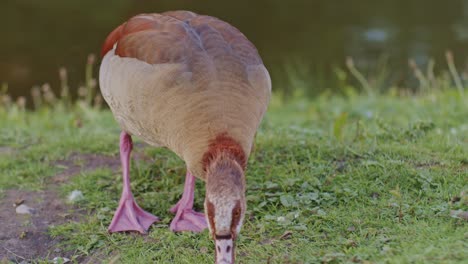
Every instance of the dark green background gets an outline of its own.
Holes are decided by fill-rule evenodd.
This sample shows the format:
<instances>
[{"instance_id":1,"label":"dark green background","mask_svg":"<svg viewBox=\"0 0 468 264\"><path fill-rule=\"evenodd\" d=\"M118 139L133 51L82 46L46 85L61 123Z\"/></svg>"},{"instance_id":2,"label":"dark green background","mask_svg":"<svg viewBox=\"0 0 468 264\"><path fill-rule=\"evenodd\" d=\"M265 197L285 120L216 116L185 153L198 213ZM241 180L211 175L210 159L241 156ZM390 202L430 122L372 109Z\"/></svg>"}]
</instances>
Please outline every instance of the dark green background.
<instances>
[{"instance_id":1,"label":"dark green background","mask_svg":"<svg viewBox=\"0 0 468 264\"><path fill-rule=\"evenodd\" d=\"M334 66L344 67L345 56L352 56L363 71L374 68L380 58L385 58L391 67L392 80L400 84L411 78L407 64L409 58L414 58L419 65L425 65L429 58L436 58L439 68L445 68L444 53L447 49L453 50L458 65L463 69L468 52L468 0L304 0L242 0L230 1L208 0L203 1L175 0L117 0L113 1L79 0L1 0L0 5L0 82L8 82L12 96L27 94L32 85L50 82L56 91L58 87L57 69L64 65L69 71L71 88L75 89L84 79L84 64L89 53L99 53L101 43L112 29L131 16L143 12L160 12L169 10L184 9L218 17L236 26L256 45L272 75L275 89L288 89L290 85L288 72L296 72L298 76L310 78L310 89L332 88L334 84L326 81L334 78Z\"/></svg>"}]
</instances>

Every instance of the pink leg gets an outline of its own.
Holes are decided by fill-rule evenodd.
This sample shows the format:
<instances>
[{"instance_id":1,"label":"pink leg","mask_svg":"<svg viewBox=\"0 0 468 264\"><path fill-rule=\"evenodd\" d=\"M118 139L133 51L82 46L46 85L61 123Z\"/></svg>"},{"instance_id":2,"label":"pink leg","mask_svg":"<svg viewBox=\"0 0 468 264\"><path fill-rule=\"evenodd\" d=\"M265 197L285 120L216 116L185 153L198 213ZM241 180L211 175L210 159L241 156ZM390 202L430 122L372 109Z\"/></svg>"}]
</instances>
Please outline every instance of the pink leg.
<instances>
[{"instance_id":1,"label":"pink leg","mask_svg":"<svg viewBox=\"0 0 468 264\"><path fill-rule=\"evenodd\" d=\"M109 232L132 231L137 231L144 234L152 223L159 220L158 218L140 208L134 199L130 188L129 167L130 154L132 149L132 143L131 136L124 132L122 132L120 136L120 155L123 173L123 189L118 208L115 213L111 223L108 229Z\"/></svg>"},{"instance_id":2,"label":"pink leg","mask_svg":"<svg viewBox=\"0 0 468 264\"><path fill-rule=\"evenodd\" d=\"M195 212L193 209L194 194L195 182L195 177L188 172L187 171L185 183L184 190L182 197L178 203L170 209L171 212L176 214L173 220L170 225L170 229L175 232L180 231L187 231L200 232L207 228L207 225L205 217L203 213Z\"/></svg>"}]
</instances>

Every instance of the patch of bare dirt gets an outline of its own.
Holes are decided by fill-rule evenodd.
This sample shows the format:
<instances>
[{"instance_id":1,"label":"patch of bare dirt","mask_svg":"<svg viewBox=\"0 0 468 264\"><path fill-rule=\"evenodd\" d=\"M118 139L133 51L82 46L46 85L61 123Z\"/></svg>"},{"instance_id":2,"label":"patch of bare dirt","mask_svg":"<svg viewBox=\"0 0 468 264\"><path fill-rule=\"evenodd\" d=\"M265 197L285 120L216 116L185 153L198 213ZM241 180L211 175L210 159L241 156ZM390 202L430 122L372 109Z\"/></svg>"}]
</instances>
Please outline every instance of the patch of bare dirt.
<instances>
[{"instance_id":1,"label":"patch of bare dirt","mask_svg":"<svg viewBox=\"0 0 468 264\"><path fill-rule=\"evenodd\" d=\"M114 171L120 170L120 160L118 156L108 156L92 154L84 154L74 153L65 160L59 160L54 163L57 167L66 168L62 172L52 177L52 183L62 183L67 181L70 177L78 174L83 171L91 171L95 170L99 168L109 168Z\"/></svg>"},{"instance_id":2,"label":"patch of bare dirt","mask_svg":"<svg viewBox=\"0 0 468 264\"><path fill-rule=\"evenodd\" d=\"M98 168L109 168L115 171L120 170L120 160L118 156L109 156L86 154L74 154L65 160L56 161L53 165L63 168L62 172L50 178L43 191L7 190L4 194L0 206L0 263L11 261L14 263L27 263L30 261L41 259L52 259L57 256L64 257L69 257L74 252L64 252L56 245L60 242L60 238L53 238L49 236L47 232L49 227L62 224L68 221L78 221L82 213L76 208L64 202L58 195L57 189L62 184L68 181L72 176L77 175L83 171L92 171ZM35 209L35 213L30 215L21 215L16 213L14 204L24 199L24 204ZM135 154L136 159L148 159L140 153Z\"/></svg>"},{"instance_id":3,"label":"patch of bare dirt","mask_svg":"<svg viewBox=\"0 0 468 264\"><path fill-rule=\"evenodd\" d=\"M415 167L421 169L430 168L439 166L443 166L443 164L442 164L438 161L429 161L427 162L421 162L415 163Z\"/></svg>"},{"instance_id":4,"label":"patch of bare dirt","mask_svg":"<svg viewBox=\"0 0 468 264\"><path fill-rule=\"evenodd\" d=\"M0 146L0 154L9 155L14 153L16 151L12 148L3 146Z\"/></svg>"},{"instance_id":5,"label":"patch of bare dirt","mask_svg":"<svg viewBox=\"0 0 468 264\"><path fill-rule=\"evenodd\" d=\"M46 258L50 255L51 259L56 256L66 256L70 254L62 251L56 246L60 239L54 239L47 234L47 231L50 226L62 224L68 221L74 221L79 217L80 213L62 202L57 195L56 190L48 190L39 192L18 190L7 190L0 206L0 260L9 260L17 263L40 258ZM35 213L28 215L21 215L16 213L14 203L23 200L25 204L35 209Z\"/></svg>"}]
</instances>

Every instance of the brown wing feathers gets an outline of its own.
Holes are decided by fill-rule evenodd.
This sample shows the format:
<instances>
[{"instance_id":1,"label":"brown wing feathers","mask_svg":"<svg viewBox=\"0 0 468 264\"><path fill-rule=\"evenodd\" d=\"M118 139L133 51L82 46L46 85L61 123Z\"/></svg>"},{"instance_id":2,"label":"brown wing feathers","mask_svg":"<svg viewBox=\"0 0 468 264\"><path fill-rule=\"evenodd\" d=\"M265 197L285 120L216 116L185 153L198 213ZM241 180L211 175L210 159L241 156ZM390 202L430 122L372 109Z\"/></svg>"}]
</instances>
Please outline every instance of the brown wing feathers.
<instances>
[{"instance_id":1,"label":"brown wing feathers","mask_svg":"<svg viewBox=\"0 0 468 264\"><path fill-rule=\"evenodd\" d=\"M262 63L257 51L241 32L227 23L212 17L197 15L193 12L183 11L173 11L160 14L145 14L136 16L118 27L109 34L103 46L102 55L106 54L117 42L116 54L122 57L132 57L153 64L185 61L200 52L208 56L212 59L223 59L234 56L239 63L246 65L258 65Z\"/></svg>"}]
</instances>

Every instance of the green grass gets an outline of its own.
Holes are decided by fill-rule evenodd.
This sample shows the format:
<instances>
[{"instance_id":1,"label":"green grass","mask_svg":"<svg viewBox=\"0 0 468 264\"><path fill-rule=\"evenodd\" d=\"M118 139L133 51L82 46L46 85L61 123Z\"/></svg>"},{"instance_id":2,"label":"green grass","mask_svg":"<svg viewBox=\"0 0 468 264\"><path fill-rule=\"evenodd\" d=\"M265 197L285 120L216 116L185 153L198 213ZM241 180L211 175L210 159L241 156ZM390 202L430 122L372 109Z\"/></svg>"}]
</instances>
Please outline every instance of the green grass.
<instances>
[{"instance_id":1,"label":"green grass","mask_svg":"<svg viewBox=\"0 0 468 264\"><path fill-rule=\"evenodd\" d=\"M0 108L0 169L2 173L0 179L0 187L5 188L12 188L39 189L43 186L45 178L54 175L60 168L54 165L54 161L65 158L73 153L93 153L114 154L119 151L115 147L115 143L118 138L118 129L110 112L91 110L84 107L77 107L72 111L66 111L61 106L55 109L45 108L35 112L23 112L14 107L7 112Z\"/></svg>"},{"instance_id":2,"label":"green grass","mask_svg":"<svg viewBox=\"0 0 468 264\"><path fill-rule=\"evenodd\" d=\"M468 221L451 216L451 210L468 211L468 101L455 92L446 91L417 96L377 95L369 97L350 93L346 96L324 94L310 101L297 96L286 103L275 97L257 135L255 149L250 158L247 174L248 211L245 223L238 241L237 257L241 263L462 263L468 259ZM207 232L174 234L167 229L172 217L168 210L178 199L183 189L185 165L169 150L146 148L142 151L156 162L140 161L132 164L131 171L134 194L141 206L162 219L146 236L131 234L108 234L107 229L119 199L121 187L120 173L105 169L82 172L61 188L63 196L76 189L83 191L85 199L77 204L88 212L83 220L50 228L51 235L64 238L63 249L73 250L76 260L86 256L96 262L145 263L213 263L213 246ZM117 154L119 130L110 113L81 107L69 111L59 108L24 113L15 108L8 111L0 110L0 167L0 186L4 188L43 189L48 178L62 169L53 162L74 153ZM202 183L197 183L195 206L202 210L204 189Z\"/></svg>"}]
</instances>

